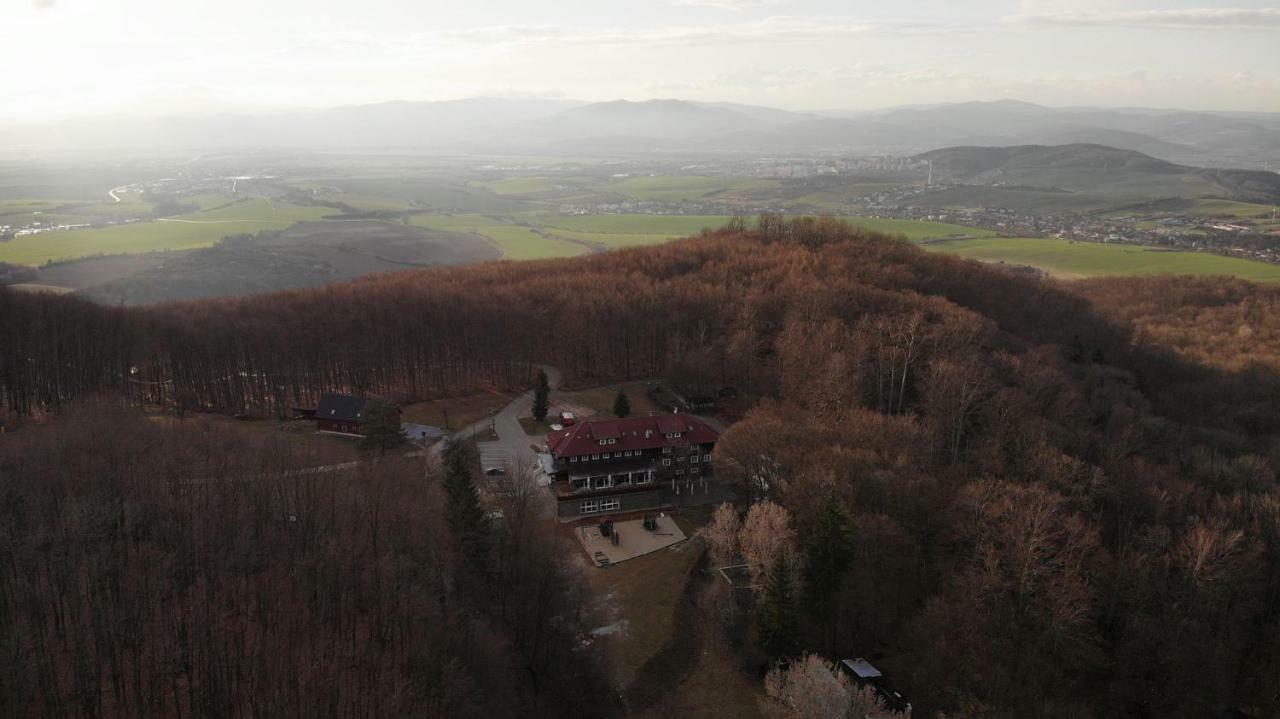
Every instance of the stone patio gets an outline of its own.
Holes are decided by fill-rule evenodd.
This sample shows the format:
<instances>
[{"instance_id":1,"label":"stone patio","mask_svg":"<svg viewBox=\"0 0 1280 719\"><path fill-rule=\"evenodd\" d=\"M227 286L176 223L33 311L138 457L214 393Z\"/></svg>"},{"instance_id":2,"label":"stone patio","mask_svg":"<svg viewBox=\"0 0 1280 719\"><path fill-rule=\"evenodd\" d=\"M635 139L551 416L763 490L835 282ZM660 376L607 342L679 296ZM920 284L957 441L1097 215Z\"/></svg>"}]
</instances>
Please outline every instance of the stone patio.
<instances>
[{"instance_id":1,"label":"stone patio","mask_svg":"<svg viewBox=\"0 0 1280 719\"><path fill-rule=\"evenodd\" d=\"M577 528L575 532L588 556L597 566L604 567L659 550L685 540L686 536L669 515L657 516L657 530L645 530L641 519L614 522L613 529L619 540L618 544L614 545L611 537L602 536L597 523Z\"/></svg>"}]
</instances>

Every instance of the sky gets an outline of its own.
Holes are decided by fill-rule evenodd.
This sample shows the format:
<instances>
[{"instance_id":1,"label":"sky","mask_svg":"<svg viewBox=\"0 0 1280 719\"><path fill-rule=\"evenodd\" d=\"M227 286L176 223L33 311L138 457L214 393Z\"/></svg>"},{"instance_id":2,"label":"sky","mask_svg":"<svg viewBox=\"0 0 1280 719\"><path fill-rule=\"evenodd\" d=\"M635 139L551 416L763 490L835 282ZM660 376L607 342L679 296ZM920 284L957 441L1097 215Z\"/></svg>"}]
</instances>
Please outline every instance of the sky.
<instances>
[{"instance_id":1,"label":"sky","mask_svg":"<svg viewBox=\"0 0 1280 719\"><path fill-rule=\"evenodd\" d=\"M400 100L439 100L478 96L562 97L589 100L669 98L740 102L806 110L861 110L913 104L1013 98L1050 105L1137 106L1213 110L1280 111L1280 3L1244 0L1137 2L1122 0L880 0L359 0L0 0L0 121L38 122L77 116L272 110Z\"/></svg>"}]
</instances>

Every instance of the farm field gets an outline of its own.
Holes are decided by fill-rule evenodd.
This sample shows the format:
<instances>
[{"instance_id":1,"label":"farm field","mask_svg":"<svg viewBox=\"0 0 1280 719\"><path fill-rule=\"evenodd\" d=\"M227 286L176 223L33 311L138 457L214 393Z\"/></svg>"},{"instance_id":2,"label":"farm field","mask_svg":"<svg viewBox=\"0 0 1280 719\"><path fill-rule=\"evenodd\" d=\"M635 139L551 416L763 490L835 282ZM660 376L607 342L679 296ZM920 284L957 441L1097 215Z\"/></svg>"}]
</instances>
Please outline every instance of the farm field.
<instances>
[{"instance_id":1,"label":"farm field","mask_svg":"<svg viewBox=\"0 0 1280 719\"><path fill-rule=\"evenodd\" d=\"M117 225L105 227L42 233L20 237L0 244L0 261L18 264L37 265L50 261L97 255L128 254L166 250L183 250L212 246L224 236L268 230L282 230L299 221L316 220L334 212L330 207L304 207L258 198L228 205L214 209L166 219Z\"/></svg>"},{"instance_id":2,"label":"farm field","mask_svg":"<svg viewBox=\"0 0 1280 719\"><path fill-rule=\"evenodd\" d=\"M984 238L922 244L923 249L991 262L999 262L1036 267L1056 276L1070 278L1101 276L1151 275L1169 274L1186 275L1228 275L1259 282L1280 282L1280 266L1206 253L1157 250L1138 246L1072 242L1064 240L1031 238Z\"/></svg>"},{"instance_id":3,"label":"farm field","mask_svg":"<svg viewBox=\"0 0 1280 719\"><path fill-rule=\"evenodd\" d=\"M559 183L545 177L509 177L498 180L476 182L475 184L499 195L522 195L555 191Z\"/></svg>"},{"instance_id":4,"label":"farm field","mask_svg":"<svg viewBox=\"0 0 1280 719\"><path fill-rule=\"evenodd\" d=\"M620 194L639 200L666 201L721 199L739 192L771 190L779 186L776 181L764 179L696 176L664 176L626 178L599 187L599 191Z\"/></svg>"},{"instance_id":5,"label":"farm field","mask_svg":"<svg viewBox=\"0 0 1280 719\"><path fill-rule=\"evenodd\" d=\"M731 218L723 215L659 215L649 214L559 215L544 213L525 213L514 215L483 215L474 213L453 215L417 215L410 220L412 224L435 229L474 233L488 237L501 247L506 259L532 259L574 256L590 251L589 245L612 249L658 244L700 233L704 229L723 227ZM872 230L903 235L912 240L961 235L983 237L995 235L989 231L945 223L872 218L850 216L841 218L853 224Z\"/></svg>"},{"instance_id":6,"label":"farm field","mask_svg":"<svg viewBox=\"0 0 1280 719\"><path fill-rule=\"evenodd\" d=\"M457 215L416 215L411 220L411 224L432 229L471 233L488 238L500 248L504 259L518 260L576 256L590 251L587 247L562 238L551 237L540 234L532 228L518 224L510 218L475 214Z\"/></svg>"}]
</instances>

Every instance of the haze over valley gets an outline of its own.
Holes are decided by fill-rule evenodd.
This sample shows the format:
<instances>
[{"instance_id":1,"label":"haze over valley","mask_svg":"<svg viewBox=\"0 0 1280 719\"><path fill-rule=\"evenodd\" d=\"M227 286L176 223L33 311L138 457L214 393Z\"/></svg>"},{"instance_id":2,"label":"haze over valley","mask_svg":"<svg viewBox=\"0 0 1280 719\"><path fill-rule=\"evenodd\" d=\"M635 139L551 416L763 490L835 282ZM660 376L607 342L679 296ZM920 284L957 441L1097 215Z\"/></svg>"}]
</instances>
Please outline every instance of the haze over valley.
<instances>
[{"instance_id":1,"label":"haze over valley","mask_svg":"<svg viewBox=\"0 0 1280 719\"><path fill-rule=\"evenodd\" d=\"M1263 718L1280 716L1280 9L1264 0L984 0L964 3L765 0L300 3L20 0L0 21L0 549L0 717L297 717L897 719Z\"/></svg>"}]
</instances>

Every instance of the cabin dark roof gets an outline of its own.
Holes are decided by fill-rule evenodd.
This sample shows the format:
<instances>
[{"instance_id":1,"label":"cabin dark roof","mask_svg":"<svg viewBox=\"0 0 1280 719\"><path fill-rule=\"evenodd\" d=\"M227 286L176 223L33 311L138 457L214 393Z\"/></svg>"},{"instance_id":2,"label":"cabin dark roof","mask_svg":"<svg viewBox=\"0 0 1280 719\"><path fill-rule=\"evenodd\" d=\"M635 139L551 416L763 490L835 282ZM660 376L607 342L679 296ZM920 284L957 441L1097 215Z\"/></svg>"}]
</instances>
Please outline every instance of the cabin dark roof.
<instances>
[{"instance_id":1,"label":"cabin dark roof","mask_svg":"<svg viewBox=\"0 0 1280 719\"><path fill-rule=\"evenodd\" d=\"M316 419L322 419L358 423L362 422L362 415L368 400L364 398L338 394L324 394L321 398L314 415Z\"/></svg>"}]
</instances>

